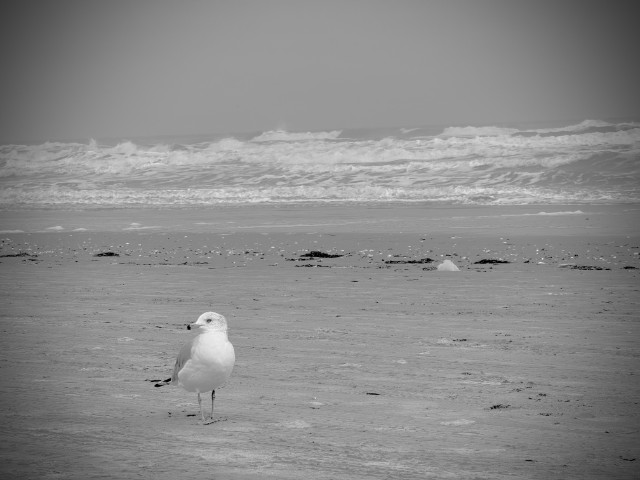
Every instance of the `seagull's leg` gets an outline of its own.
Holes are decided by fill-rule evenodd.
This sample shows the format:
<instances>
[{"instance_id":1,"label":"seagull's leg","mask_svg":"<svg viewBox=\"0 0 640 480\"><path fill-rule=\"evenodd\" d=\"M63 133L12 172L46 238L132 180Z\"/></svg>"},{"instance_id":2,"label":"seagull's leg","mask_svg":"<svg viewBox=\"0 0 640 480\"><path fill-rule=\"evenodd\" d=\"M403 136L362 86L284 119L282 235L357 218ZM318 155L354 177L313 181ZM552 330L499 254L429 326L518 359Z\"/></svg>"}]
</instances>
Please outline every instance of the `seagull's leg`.
<instances>
[{"instance_id":1,"label":"seagull's leg","mask_svg":"<svg viewBox=\"0 0 640 480\"><path fill-rule=\"evenodd\" d=\"M205 424L211 424L217 422L217 420L214 420L213 417L214 406L215 394L215 390L212 390L211 397L211 403L212 401L211 408L211 417L207 422L206 420Z\"/></svg>"},{"instance_id":2,"label":"seagull's leg","mask_svg":"<svg viewBox=\"0 0 640 480\"><path fill-rule=\"evenodd\" d=\"M202 403L200 394L198 391L197 396L199 405L202 419L203 422L205 422L205 419L202 408Z\"/></svg>"}]
</instances>

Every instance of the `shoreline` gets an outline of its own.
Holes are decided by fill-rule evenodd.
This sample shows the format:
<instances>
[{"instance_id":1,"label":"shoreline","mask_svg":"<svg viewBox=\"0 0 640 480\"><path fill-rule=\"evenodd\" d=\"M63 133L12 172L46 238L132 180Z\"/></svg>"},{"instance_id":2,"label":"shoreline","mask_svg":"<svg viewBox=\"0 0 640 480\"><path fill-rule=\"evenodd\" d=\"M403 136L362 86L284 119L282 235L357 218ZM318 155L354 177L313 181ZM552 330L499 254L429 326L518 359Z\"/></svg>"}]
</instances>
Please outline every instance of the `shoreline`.
<instances>
[{"instance_id":1,"label":"shoreline","mask_svg":"<svg viewBox=\"0 0 640 480\"><path fill-rule=\"evenodd\" d=\"M505 206L466 206L452 205L440 206L413 204L340 204L232 205L204 207L67 209L17 209L0 211L0 234L58 232L72 233L85 231L106 232L122 231L195 232L227 233L241 230L274 231L289 229L293 232L318 231L401 231L405 232L448 231L471 229L477 234L487 230L491 233L502 228L506 234L516 231L534 235L537 229L575 229L597 234L612 231L621 234L635 235L640 233L640 204L619 204L513 205Z\"/></svg>"}]
</instances>

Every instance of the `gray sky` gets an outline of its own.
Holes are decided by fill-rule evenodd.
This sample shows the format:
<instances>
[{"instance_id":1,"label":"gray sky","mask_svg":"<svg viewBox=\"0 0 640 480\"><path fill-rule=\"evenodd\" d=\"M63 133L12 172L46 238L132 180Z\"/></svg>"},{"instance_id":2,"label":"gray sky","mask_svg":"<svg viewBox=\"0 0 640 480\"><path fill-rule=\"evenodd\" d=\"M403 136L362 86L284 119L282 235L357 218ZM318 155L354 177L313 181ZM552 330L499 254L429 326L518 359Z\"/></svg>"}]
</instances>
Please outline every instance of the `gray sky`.
<instances>
[{"instance_id":1,"label":"gray sky","mask_svg":"<svg viewBox=\"0 0 640 480\"><path fill-rule=\"evenodd\" d=\"M0 141L79 139L149 135L259 131L285 127L291 130L321 130L354 127L492 124L517 121L592 119L640 115L640 80L638 3L610 0L445 0L441 1L369 0L226 1L10 0L4 4L0 35L1 75Z\"/></svg>"}]
</instances>

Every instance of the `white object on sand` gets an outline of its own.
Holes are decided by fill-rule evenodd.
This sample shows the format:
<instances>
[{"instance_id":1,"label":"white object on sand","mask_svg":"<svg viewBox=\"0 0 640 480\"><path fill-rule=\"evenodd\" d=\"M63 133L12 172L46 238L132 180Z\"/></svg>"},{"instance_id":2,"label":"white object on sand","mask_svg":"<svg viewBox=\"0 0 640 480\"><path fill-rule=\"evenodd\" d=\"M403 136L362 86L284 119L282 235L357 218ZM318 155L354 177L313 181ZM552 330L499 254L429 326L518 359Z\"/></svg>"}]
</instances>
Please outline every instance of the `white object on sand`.
<instances>
[{"instance_id":1,"label":"white object on sand","mask_svg":"<svg viewBox=\"0 0 640 480\"><path fill-rule=\"evenodd\" d=\"M225 317L215 312L205 312L190 327L200 328L200 333L188 343L182 347L178 355L171 380L172 384L176 384L191 392L197 392L199 406L203 423L213 423L213 411L215 396L215 389L224 385L231 374L235 361L235 354L233 346L228 340L227 331L227 323ZM204 416L200 394L211 390L211 418L207 421Z\"/></svg>"},{"instance_id":2,"label":"white object on sand","mask_svg":"<svg viewBox=\"0 0 640 480\"><path fill-rule=\"evenodd\" d=\"M459 268L450 260L448 259L443 261L437 268L438 271L459 271Z\"/></svg>"}]
</instances>

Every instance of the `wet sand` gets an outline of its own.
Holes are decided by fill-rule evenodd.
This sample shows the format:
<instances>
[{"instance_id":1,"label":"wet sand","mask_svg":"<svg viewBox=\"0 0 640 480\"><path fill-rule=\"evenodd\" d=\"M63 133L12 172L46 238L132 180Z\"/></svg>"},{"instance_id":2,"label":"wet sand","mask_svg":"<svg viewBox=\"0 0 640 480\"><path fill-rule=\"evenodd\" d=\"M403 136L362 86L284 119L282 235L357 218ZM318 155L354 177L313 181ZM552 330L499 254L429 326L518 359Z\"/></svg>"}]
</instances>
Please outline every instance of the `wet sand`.
<instances>
[{"instance_id":1,"label":"wet sand","mask_svg":"<svg viewBox=\"0 0 640 480\"><path fill-rule=\"evenodd\" d=\"M640 222L636 206L592 206L459 208L300 206L177 210L133 210L3 212L0 238L1 362L4 381L1 386L3 440L0 452L2 478L313 478L317 479L390 478L637 478L640 473L640 402L639 359ZM157 381L169 377L180 346L193 334L184 327L209 309L226 315L238 361L229 384L217 392L216 413L224 421L201 426L195 395L173 386L156 387ZM435 266L450 258L461 272L437 272Z\"/></svg>"}]
</instances>

